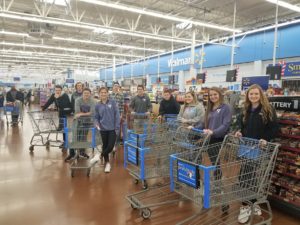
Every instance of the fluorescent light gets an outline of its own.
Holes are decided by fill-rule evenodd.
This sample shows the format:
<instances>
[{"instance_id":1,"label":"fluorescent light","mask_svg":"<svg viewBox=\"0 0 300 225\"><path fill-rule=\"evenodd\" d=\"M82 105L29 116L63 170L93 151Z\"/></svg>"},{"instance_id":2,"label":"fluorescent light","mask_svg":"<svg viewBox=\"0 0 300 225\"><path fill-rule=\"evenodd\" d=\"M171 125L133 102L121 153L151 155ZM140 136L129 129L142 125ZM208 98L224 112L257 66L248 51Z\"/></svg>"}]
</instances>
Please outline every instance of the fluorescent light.
<instances>
[{"instance_id":1,"label":"fluorescent light","mask_svg":"<svg viewBox=\"0 0 300 225\"><path fill-rule=\"evenodd\" d=\"M47 58L43 57L43 58L36 56L27 56L11 55L7 55L1 54L0 53L1 57L8 58L25 59L23 60L31 59L35 59L39 61L43 60L46 61L50 61L61 62L59 61L68 62L72 62L79 63L90 64L98 65L112 64L110 63L105 62L101 62L85 61L81 60L65 59L54 57L56 58L46 57Z\"/></svg>"},{"instance_id":2,"label":"fluorescent light","mask_svg":"<svg viewBox=\"0 0 300 225\"><path fill-rule=\"evenodd\" d=\"M107 35L109 35L113 33L111 30L100 28L96 28L92 31L95 33L101 33Z\"/></svg>"},{"instance_id":3,"label":"fluorescent light","mask_svg":"<svg viewBox=\"0 0 300 225\"><path fill-rule=\"evenodd\" d=\"M55 18L47 17L43 17L36 15L25 14L25 13L12 12L6 11L8 12L0 12L0 17L13 19L41 23L46 23L59 25L84 29L94 30L98 28L106 29L112 31L113 33L131 36L163 41L179 43L186 44L190 44L191 42L190 40L186 39L178 38L174 38L169 36L152 34L143 32L135 31L127 31L129 30L113 27L106 27L99 25L88 23L78 22L67 20Z\"/></svg>"},{"instance_id":4,"label":"fluorescent light","mask_svg":"<svg viewBox=\"0 0 300 225\"><path fill-rule=\"evenodd\" d=\"M45 61L29 60L24 60L8 59L1 59L0 62L8 62L15 63L38 64L45 64L49 66L50 67L58 65L73 66L85 66L94 67L98 67L101 65L86 65L78 63L79 64L73 63L69 63L53 62Z\"/></svg>"},{"instance_id":5,"label":"fluorescent light","mask_svg":"<svg viewBox=\"0 0 300 225\"><path fill-rule=\"evenodd\" d=\"M300 7L299 7L295 5L293 5L289 3L283 1L277 0L267 0L265 1L275 4L277 4L277 2L279 6L292 10L298 12L300 12Z\"/></svg>"},{"instance_id":6,"label":"fluorescent light","mask_svg":"<svg viewBox=\"0 0 300 225\"><path fill-rule=\"evenodd\" d=\"M45 56L49 57L50 56L64 58L75 58L84 60L88 60L100 62L107 62L112 63L112 60L111 60L104 58L91 57L82 55L71 55L67 54L51 53L45 52L47 53L29 51L25 51L6 49L0 49L0 52L8 54L28 55L41 56L45 57ZM116 61L120 61L122 60L118 60Z\"/></svg>"},{"instance_id":7,"label":"fluorescent light","mask_svg":"<svg viewBox=\"0 0 300 225\"><path fill-rule=\"evenodd\" d=\"M127 57L135 57L137 58L142 57L144 56L132 55L118 53L104 52L100 51L88 50L71 48L59 47L52 46L46 45L40 45L24 43L16 43L6 42L2 41L1 43L0 41L0 45L11 46L25 47L36 48L48 49L65 51L80 52L95 54L111 55Z\"/></svg>"},{"instance_id":8,"label":"fluorescent light","mask_svg":"<svg viewBox=\"0 0 300 225\"><path fill-rule=\"evenodd\" d=\"M0 29L0 34L10 35L14 36L18 36L29 37L29 35L25 33L20 33L12 32L1 30Z\"/></svg>"},{"instance_id":9,"label":"fluorescent light","mask_svg":"<svg viewBox=\"0 0 300 225\"><path fill-rule=\"evenodd\" d=\"M67 6L67 2L68 3L71 1L69 0L38 0L43 3L44 1L44 3L53 4L61 6Z\"/></svg>"},{"instance_id":10,"label":"fluorescent light","mask_svg":"<svg viewBox=\"0 0 300 225\"><path fill-rule=\"evenodd\" d=\"M112 8L139 14L144 15L155 17L178 22L184 22L193 24L193 25L205 27L216 29L231 32L241 32L241 31L237 29L233 29L223 26L216 25L214 24L197 21L195 21L174 16L170 15L164 14L160 12L151 11L144 9L133 7L128 6L115 3L105 2L107 1L91 0L80 0L80 1L88 3L102 6Z\"/></svg>"},{"instance_id":11,"label":"fluorescent light","mask_svg":"<svg viewBox=\"0 0 300 225\"><path fill-rule=\"evenodd\" d=\"M98 45L104 46L115 47L127 49L131 49L138 50L147 51L164 52L163 50L153 49L149 48L145 48L133 46L125 45L120 45L111 43L94 41L85 40L81 40L72 38L68 38L58 37L54 36L52 39L56 40L60 40L72 42L84 43Z\"/></svg>"}]
</instances>

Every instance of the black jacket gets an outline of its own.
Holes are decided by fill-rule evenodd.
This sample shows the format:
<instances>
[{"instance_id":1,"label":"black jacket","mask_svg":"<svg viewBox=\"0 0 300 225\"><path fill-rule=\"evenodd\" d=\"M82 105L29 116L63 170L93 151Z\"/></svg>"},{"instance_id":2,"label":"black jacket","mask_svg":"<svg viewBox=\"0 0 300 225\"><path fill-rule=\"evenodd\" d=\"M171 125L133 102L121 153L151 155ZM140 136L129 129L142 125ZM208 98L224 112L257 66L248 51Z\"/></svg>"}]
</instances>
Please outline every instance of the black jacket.
<instances>
[{"instance_id":1,"label":"black jacket","mask_svg":"<svg viewBox=\"0 0 300 225\"><path fill-rule=\"evenodd\" d=\"M24 94L22 92L18 91L17 90L16 97L15 99L14 99L11 93L11 91L8 91L6 95L6 101L9 102L15 102L17 100L22 101L20 102L24 103Z\"/></svg>"},{"instance_id":2,"label":"black jacket","mask_svg":"<svg viewBox=\"0 0 300 225\"><path fill-rule=\"evenodd\" d=\"M243 118L243 114L240 119L241 131L241 132L244 138L245 137L256 139L263 139L267 141L269 141L274 138L276 137L279 127L278 125L276 113L274 109L273 110L273 116L272 120L267 122L268 123L263 123L262 114L261 110L263 109L260 105L258 108L257 108L253 111L252 112L250 108L248 111L248 118L245 124L244 125Z\"/></svg>"},{"instance_id":3,"label":"black jacket","mask_svg":"<svg viewBox=\"0 0 300 225\"><path fill-rule=\"evenodd\" d=\"M180 106L178 102L177 102L173 96L171 96L170 100L166 101L168 100L163 99L160 104L159 111L159 115L170 114L178 114L180 110Z\"/></svg>"},{"instance_id":4,"label":"black jacket","mask_svg":"<svg viewBox=\"0 0 300 225\"><path fill-rule=\"evenodd\" d=\"M65 93L60 96L60 97L56 99L54 96L54 94L52 94L46 103L43 107L42 106L43 110L47 109L52 103L56 103L55 104L58 109L59 115L59 117L63 117L70 114L72 111L72 106L69 98L67 94Z\"/></svg>"}]
</instances>

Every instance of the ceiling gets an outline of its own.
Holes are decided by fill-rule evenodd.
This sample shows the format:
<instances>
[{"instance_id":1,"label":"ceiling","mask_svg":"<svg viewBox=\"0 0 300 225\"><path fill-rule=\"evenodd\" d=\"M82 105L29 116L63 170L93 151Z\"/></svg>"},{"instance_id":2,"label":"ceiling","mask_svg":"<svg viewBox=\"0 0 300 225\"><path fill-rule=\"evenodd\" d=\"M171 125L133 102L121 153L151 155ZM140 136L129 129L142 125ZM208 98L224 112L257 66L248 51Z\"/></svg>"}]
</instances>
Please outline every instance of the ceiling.
<instances>
[{"instance_id":1,"label":"ceiling","mask_svg":"<svg viewBox=\"0 0 300 225\"><path fill-rule=\"evenodd\" d=\"M110 66L114 63L122 63L177 49L191 45L194 30L197 44L233 34L234 8L235 0L141 0L99 1L130 7L128 11L91 3L94 0L55 0L57 4L61 1L65 6L50 3L52 0L0 0L0 59L0 70L7 71L17 68L54 72L77 68L87 70L97 70L101 67ZM264 0L236 0L236 14L235 29L246 31L269 25L274 24L276 6ZM299 17L300 13L279 6L278 20L282 21L291 20ZM182 19L192 21L194 25L189 29L180 29L176 25L180 24ZM300 6L300 0L285 0L285 2ZM209 28L211 24L218 25L221 29ZM140 14L143 9L148 13ZM203 22L209 25L202 26Z\"/></svg>"}]
</instances>

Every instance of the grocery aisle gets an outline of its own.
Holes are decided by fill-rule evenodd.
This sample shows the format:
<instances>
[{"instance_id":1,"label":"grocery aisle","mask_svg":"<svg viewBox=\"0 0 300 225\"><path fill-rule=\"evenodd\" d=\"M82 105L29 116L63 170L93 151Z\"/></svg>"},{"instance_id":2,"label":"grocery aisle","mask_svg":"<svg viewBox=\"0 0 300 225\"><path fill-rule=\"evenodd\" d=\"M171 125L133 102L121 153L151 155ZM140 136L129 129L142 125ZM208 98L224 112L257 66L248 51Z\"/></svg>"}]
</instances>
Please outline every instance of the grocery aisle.
<instances>
[{"instance_id":1,"label":"grocery aisle","mask_svg":"<svg viewBox=\"0 0 300 225\"><path fill-rule=\"evenodd\" d=\"M95 225L99 224L103 225L144 224L160 224L169 225L174 224L197 211L190 203L182 203L164 207L154 210L150 220L144 221L138 216L138 211L134 211L124 198L126 194L141 189L133 184L132 179L123 168L121 153L113 162L113 171L109 174L104 174L102 167L96 166L92 171L89 179L83 174L76 173L74 178L70 177L68 165L62 161L66 155L57 148L52 148L48 151L43 147L36 147L34 153L30 154L28 149L32 131L30 123L26 115L23 127L9 128L6 127L5 118L2 117L0 127L0 220L0 225L63 225L67 224L78 225ZM274 210L274 225L298 225L297 220Z\"/></svg>"}]
</instances>

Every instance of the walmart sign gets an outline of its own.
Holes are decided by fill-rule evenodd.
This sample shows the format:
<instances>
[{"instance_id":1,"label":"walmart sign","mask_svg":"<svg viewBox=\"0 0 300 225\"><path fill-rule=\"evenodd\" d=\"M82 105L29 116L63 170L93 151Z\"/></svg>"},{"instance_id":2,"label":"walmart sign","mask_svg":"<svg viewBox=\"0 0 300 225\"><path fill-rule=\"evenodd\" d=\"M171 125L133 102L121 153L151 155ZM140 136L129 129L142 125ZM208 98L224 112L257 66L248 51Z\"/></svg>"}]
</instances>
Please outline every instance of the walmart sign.
<instances>
[{"instance_id":1,"label":"walmart sign","mask_svg":"<svg viewBox=\"0 0 300 225\"><path fill-rule=\"evenodd\" d=\"M191 64L191 57L186 57L188 58L183 58L169 59L168 61L168 65L169 69L171 67L175 67L180 66L187 65Z\"/></svg>"}]
</instances>

